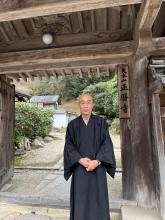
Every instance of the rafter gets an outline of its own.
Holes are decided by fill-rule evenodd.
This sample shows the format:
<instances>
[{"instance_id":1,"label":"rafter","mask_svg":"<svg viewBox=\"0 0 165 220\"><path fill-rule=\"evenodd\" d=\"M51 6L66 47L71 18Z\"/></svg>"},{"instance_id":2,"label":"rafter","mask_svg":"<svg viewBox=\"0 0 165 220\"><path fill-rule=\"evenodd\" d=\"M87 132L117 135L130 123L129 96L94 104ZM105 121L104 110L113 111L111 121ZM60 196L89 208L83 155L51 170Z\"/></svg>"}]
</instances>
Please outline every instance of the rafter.
<instances>
[{"instance_id":1,"label":"rafter","mask_svg":"<svg viewBox=\"0 0 165 220\"><path fill-rule=\"evenodd\" d=\"M30 72L26 72L26 75L31 79L29 80L34 81L34 77Z\"/></svg>"},{"instance_id":2,"label":"rafter","mask_svg":"<svg viewBox=\"0 0 165 220\"><path fill-rule=\"evenodd\" d=\"M26 83L27 81L28 76L27 78L26 75L23 73L21 71L19 74L20 78L22 78Z\"/></svg>"},{"instance_id":3,"label":"rafter","mask_svg":"<svg viewBox=\"0 0 165 220\"><path fill-rule=\"evenodd\" d=\"M100 77L100 69L98 65L97 70L97 76Z\"/></svg>"},{"instance_id":4,"label":"rafter","mask_svg":"<svg viewBox=\"0 0 165 220\"><path fill-rule=\"evenodd\" d=\"M79 74L80 78L83 78L82 70L80 69L78 69Z\"/></svg>"}]
</instances>

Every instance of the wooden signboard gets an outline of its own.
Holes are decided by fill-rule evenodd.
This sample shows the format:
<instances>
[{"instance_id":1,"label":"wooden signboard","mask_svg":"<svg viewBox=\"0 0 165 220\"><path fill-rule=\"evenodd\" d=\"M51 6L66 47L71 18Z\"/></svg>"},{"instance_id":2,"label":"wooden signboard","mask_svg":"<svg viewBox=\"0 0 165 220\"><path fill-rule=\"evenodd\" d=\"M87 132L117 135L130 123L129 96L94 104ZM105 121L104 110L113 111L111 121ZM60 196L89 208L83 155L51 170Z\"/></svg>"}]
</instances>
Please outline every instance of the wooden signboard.
<instances>
[{"instance_id":1,"label":"wooden signboard","mask_svg":"<svg viewBox=\"0 0 165 220\"><path fill-rule=\"evenodd\" d=\"M118 85L119 103L119 117L122 118L130 118L130 104L129 87L129 74L128 65L124 64L122 64L117 66Z\"/></svg>"}]
</instances>

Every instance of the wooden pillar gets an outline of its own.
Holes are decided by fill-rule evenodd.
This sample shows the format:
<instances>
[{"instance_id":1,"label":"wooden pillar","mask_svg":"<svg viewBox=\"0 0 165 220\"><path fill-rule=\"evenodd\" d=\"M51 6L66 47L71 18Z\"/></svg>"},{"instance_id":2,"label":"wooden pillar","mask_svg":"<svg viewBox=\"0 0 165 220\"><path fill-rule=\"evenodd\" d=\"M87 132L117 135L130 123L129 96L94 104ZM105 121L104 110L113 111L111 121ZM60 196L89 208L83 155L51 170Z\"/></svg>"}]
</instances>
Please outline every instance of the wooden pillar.
<instances>
[{"instance_id":1,"label":"wooden pillar","mask_svg":"<svg viewBox=\"0 0 165 220\"><path fill-rule=\"evenodd\" d=\"M6 77L1 75L0 76L0 188L6 183L10 180L14 173L14 143L15 139L14 134L14 121L15 115L14 116L15 103L14 105L15 90L14 86L6 82Z\"/></svg>"},{"instance_id":2,"label":"wooden pillar","mask_svg":"<svg viewBox=\"0 0 165 220\"><path fill-rule=\"evenodd\" d=\"M152 97L152 109L153 127L153 131L154 155L155 169L156 175L156 181L157 191L156 191L160 209L163 219L165 219L165 154L163 132L162 124L161 119L160 101L159 94L153 94Z\"/></svg>"},{"instance_id":3,"label":"wooden pillar","mask_svg":"<svg viewBox=\"0 0 165 220\"><path fill-rule=\"evenodd\" d=\"M124 128L122 134L122 148L123 180L123 195L125 199L132 199L137 201L140 206L147 207L156 207L155 188L155 179L153 173L153 156L151 139L150 120L150 113L148 101L147 75L147 71L148 59L144 58L139 59L131 58L129 65L129 76L130 98L130 119L125 120L121 120L121 126Z\"/></svg>"}]
</instances>

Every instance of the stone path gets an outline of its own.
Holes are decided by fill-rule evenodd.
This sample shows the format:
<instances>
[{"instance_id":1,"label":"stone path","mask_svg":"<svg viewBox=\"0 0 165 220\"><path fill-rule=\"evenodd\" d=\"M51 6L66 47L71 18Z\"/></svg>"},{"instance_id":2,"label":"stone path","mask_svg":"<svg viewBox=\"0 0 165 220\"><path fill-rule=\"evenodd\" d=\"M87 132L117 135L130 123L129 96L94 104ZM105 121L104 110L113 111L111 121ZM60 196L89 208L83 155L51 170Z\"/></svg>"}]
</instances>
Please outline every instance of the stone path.
<instances>
[{"instance_id":1,"label":"stone path","mask_svg":"<svg viewBox=\"0 0 165 220\"><path fill-rule=\"evenodd\" d=\"M67 182L64 178L62 169L61 171L39 170L38 171L30 170L25 171L23 170L17 170L17 172L14 176L12 182L9 183L4 186L1 191L0 195L3 195L3 193L10 193L10 194L14 193L20 196L23 195L46 197L53 198L57 205L64 204L68 206L69 206L70 189L71 177ZM111 200L115 199L120 199L122 196L122 189L121 178L122 174L121 173L117 173L115 179L113 179L107 174L108 187L109 197Z\"/></svg>"},{"instance_id":2,"label":"stone path","mask_svg":"<svg viewBox=\"0 0 165 220\"><path fill-rule=\"evenodd\" d=\"M69 209L58 209L45 207L29 206L23 206L16 204L8 203L4 202L0 202L0 219L3 220L69 220ZM120 220L120 213L115 212L111 212L110 214L111 216L111 220Z\"/></svg>"}]
</instances>

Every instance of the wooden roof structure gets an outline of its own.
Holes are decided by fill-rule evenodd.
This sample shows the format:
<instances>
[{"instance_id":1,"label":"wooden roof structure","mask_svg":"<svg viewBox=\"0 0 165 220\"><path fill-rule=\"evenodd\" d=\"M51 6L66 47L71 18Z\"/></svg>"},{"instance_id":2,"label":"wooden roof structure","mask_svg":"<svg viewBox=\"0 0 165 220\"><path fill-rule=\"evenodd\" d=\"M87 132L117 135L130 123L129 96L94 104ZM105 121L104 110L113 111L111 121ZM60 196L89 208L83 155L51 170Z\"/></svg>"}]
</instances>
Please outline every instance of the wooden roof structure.
<instances>
[{"instance_id":1,"label":"wooden roof structure","mask_svg":"<svg viewBox=\"0 0 165 220\"><path fill-rule=\"evenodd\" d=\"M78 75L82 78L85 74L89 76L95 73L98 77L102 74L110 75L116 64L128 63L130 57L135 55L142 56L147 55L165 50L165 23L164 18L165 2L161 0L66 0L46 0L28 0L4 0L0 2L0 74L5 74L11 81L15 80L19 81L21 77L25 82L29 77L32 81L36 77L57 77L60 75ZM42 35L45 33L51 33L54 39L53 43L47 47L42 41Z\"/></svg>"}]
</instances>

